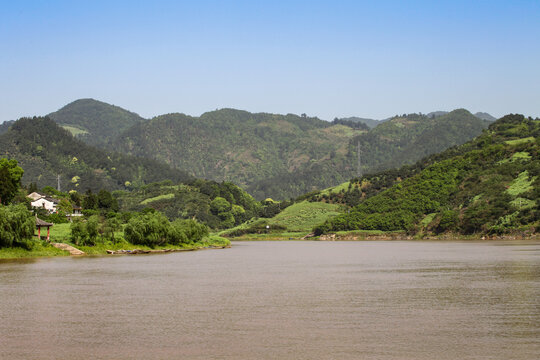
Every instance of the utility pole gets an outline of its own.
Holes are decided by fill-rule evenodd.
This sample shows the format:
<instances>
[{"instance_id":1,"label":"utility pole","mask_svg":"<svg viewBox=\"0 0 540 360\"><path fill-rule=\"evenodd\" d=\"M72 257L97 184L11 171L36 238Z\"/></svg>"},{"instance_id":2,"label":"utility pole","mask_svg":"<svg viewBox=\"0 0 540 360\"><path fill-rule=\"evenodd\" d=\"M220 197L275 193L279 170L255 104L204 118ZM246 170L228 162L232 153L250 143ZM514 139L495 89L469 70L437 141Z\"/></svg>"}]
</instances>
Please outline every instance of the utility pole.
<instances>
[{"instance_id":1,"label":"utility pole","mask_svg":"<svg viewBox=\"0 0 540 360\"><path fill-rule=\"evenodd\" d=\"M357 175L358 179L360 179L362 175L361 164L361 154L360 143L358 140L357 145Z\"/></svg>"},{"instance_id":2,"label":"utility pole","mask_svg":"<svg viewBox=\"0 0 540 360\"><path fill-rule=\"evenodd\" d=\"M60 174L57 174L57 189L60 193Z\"/></svg>"}]
</instances>

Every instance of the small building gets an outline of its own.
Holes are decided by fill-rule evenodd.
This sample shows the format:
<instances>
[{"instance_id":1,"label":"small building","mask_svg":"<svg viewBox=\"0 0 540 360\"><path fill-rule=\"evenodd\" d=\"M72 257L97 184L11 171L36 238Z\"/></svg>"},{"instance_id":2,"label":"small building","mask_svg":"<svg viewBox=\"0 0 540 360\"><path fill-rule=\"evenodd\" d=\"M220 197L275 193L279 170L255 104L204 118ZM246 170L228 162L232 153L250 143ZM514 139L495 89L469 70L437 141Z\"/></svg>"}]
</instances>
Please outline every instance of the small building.
<instances>
[{"instance_id":1,"label":"small building","mask_svg":"<svg viewBox=\"0 0 540 360\"><path fill-rule=\"evenodd\" d=\"M43 197L31 202L31 206L35 208L41 208L45 209L50 213L55 213L57 210L57 206L59 201L55 199L47 197Z\"/></svg>"},{"instance_id":2,"label":"small building","mask_svg":"<svg viewBox=\"0 0 540 360\"><path fill-rule=\"evenodd\" d=\"M46 227L47 229L47 236L46 240L49 241L50 239L50 227L54 225L51 223L45 222L45 221L40 219L36 217L36 227L38 231L38 238L41 239L41 229L42 227Z\"/></svg>"},{"instance_id":3,"label":"small building","mask_svg":"<svg viewBox=\"0 0 540 360\"><path fill-rule=\"evenodd\" d=\"M66 216L71 222L74 217L79 217L83 216L82 209L81 207L77 206L73 206L73 212L70 214L66 214Z\"/></svg>"}]
</instances>

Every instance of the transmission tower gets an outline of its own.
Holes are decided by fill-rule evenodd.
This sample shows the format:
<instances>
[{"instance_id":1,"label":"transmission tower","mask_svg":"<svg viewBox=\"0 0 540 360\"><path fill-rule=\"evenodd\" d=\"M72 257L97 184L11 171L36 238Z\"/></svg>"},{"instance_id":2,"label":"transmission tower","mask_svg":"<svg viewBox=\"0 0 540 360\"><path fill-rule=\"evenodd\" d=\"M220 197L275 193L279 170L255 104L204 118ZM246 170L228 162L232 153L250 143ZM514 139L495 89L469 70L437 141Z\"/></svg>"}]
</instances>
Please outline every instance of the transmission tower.
<instances>
[{"instance_id":1,"label":"transmission tower","mask_svg":"<svg viewBox=\"0 0 540 360\"><path fill-rule=\"evenodd\" d=\"M358 179L360 179L362 175L361 164L361 152L360 143L358 140L357 145L357 175Z\"/></svg>"},{"instance_id":2,"label":"transmission tower","mask_svg":"<svg viewBox=\"0 0 540 360\"><path fill-rule=\"evenodd\" d=\"M57 189L60 193L61 190L60 189L60 174L57 174Z\"/></svg>"}]
</instances>

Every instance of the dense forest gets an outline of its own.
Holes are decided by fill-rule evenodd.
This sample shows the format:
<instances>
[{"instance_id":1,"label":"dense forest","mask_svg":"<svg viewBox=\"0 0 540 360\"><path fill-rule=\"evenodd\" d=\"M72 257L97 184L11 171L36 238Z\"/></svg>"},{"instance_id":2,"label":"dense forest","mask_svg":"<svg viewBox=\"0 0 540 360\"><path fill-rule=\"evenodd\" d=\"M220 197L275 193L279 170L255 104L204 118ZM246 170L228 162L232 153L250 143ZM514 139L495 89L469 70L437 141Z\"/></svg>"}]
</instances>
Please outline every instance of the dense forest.
<instances>
[{"instance_id":1,"label":"dense forest","mask_svg":"<svg viewBox=\"0 0 540 360\"><path fill-rule=\"evenodd\" d=\"M145 121L136 115L120 108L90 99L83 99L69 104L50 116L85 142L104 144L112 150L143 157L151 157L185 171L198 178L206 178L218 181L230 181L241 186L258 199L286 199L343 182L357 174L357 143L361 145L361 172L365 173L412 163L427 155L464 142L479 134L486 123L463 109L435 117L417 114L402 115L380 121L370 121L370 126L378 125L370 130L362 118L343 118L329 122L307 116L267 114L228 109L212 111L196 117L176 113L159 116Z\"/></svg>"},{"instance_id":2,"label":"dense forest","mask_svg":"<svg viewBox=\"0 0 540 360\"><path fill-rule=\"evenodd\" d=\"M143 211L148 208L161 212L170 219L195 219L214 229L223 229L235 226L255 217L272 217L282 209L274 201L255 201L253 197L237 186L232 183L226 182L217 183L209 180L196 179L182 183L174 183L170 180L146 185L131 191L114 191L113 196L118 199L120 211Z\"/></svg>"},{"instance_id":3,"label":"dense forest","mask_svg":"<svg viewBox=\"0 0 540 360\"><path fill-rule=\"evenodd\" d=\"M417 164L354 179L340 190L309 195L310 200L342 204L353 206L349 213L342 214L315 228L317 234L332 231L365 229L390 231L401 230L411 233L436 233L452 232L465 234L480 233L502 233L515 231L532 232L540 230L540 119L525 118L521 115L507 115L491 125L481 136L461 146L454 147L442 153L428 157Z\"/></svg>"},{"instance_id":4,"label":"dense forest","mask_svg":"<svg viewBox=\"0 0 540 360\"><path fill-rule=\"evenodd\" d=\"M109 152L88 145L72 136L69 132L47 117L36 117L32 118L23 118L11 124L8 131L0 135L0 157L16 159L25 170L24 176L22 180L23 184L36 183L39 188L46 186L57 186L59 175L62 190L73 190L85 191L89 189L96 191L103 189L109 190L130 188L139 186L149 183L169 179L176 182L189 180L193 178L181 170L174 169L158 161Z\"/></svg>"},{"instance_id":5,"label":"dense forest","mask_svg":"<svg viewBox=\"0 0 540 360\"><path fill-rule=\"evenodd\" d=\"M313 162L299 169L293 173L282 173L260 181L247 187L248 191L256 197L268 193L276 194L276 198L283 198L288 195L288 191L293 190L293 195L298 195L300 191L304 193L326 188L330 184L339 184L353 177L358 174L358 145L360 149L360 173L367 173L391 169L407 164L411 164L428 155L437 153L455 145L461 144L479 134L487 127L488 123L479 119L467 111L460 109L439 117L429 117L425 115L413 114L398 116L383 122L373 129L353 137L348 141L346 150L341 153L333 153L323 161Z\"/></svg>"}]
</instances>

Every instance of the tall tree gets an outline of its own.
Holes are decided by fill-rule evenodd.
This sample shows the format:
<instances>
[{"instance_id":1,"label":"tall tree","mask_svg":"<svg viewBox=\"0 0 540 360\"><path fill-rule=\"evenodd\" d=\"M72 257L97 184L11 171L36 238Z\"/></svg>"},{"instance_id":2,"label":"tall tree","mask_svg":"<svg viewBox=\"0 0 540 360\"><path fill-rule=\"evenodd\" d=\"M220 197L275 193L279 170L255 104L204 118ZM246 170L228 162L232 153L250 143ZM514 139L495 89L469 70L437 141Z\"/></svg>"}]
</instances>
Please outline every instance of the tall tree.
<instances>
[{"instance_id":1,"label":"tall tree","mask_svg":"<svg viewBox=\"0 0 540 360\"><path fill-rule=\"evenodd\" d=\"M17 165L17 161L14 159L9 160L3 157L0 161L0 203L5 205L9 204L14 197L16 195L21 184L21 179L24 172L22 168Z\"/></svg>"}]
</instances>

